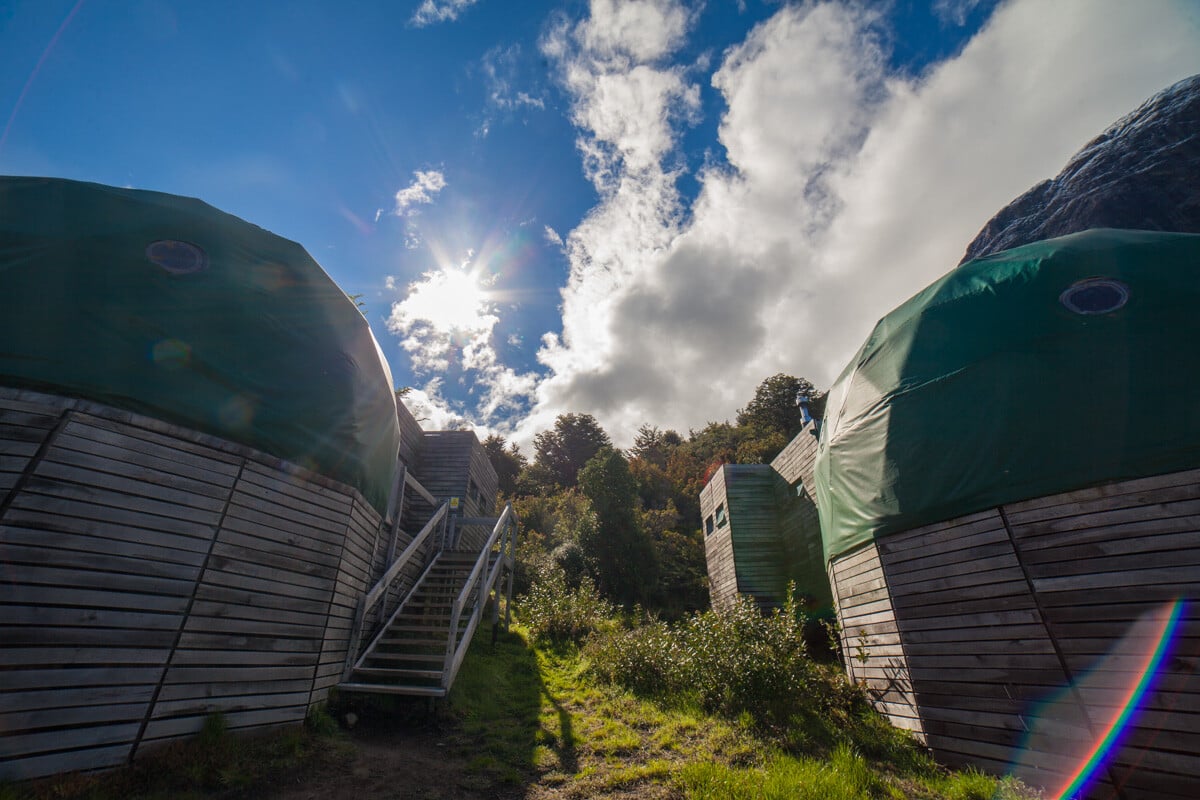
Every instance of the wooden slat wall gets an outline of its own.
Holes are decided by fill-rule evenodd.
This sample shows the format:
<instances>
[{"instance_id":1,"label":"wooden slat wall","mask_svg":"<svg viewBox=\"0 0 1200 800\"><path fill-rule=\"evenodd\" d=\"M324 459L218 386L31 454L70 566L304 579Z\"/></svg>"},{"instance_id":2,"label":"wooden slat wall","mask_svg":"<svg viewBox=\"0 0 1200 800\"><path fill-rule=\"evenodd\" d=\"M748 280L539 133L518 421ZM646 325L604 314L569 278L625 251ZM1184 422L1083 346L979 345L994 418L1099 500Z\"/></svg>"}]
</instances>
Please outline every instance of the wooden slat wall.
<instances>
[{"instance_id":1,"label":"wooden slat wall","mask_svg":"<svg viewBox=\"0 0 1200 800\"><path fill-rule=\"evenodd\" d=\"M728 502L726 496L726 473L729 467L723 466L717 470L703 489L700 496L701 515L705 533L705 547L710 596L713 607L719 609L731 607L737 593L737 578L734 566L734 553L729 524L714 528L710 534L707 529L707 519L714 515L717 507L724 504L728 515Z\"/></svg>"},{"instance_id":2,"label":"wooden slat wall","mask_svg":"<svg viewBox=\"0 0 1200 800\"><path fill-rule=\"evenodd\" d=\"M896 726L910 731L924 742L925 734L919 714L908 665L876 545L873 543L831 562L829 568L848 675L851 681L863 685L876 708Z\"/></svg>"},{"instance_id":3,"label":"wooden slat wall","mask_svg":"<svg viewBox=\"0 0 1200 800\"><path fill-rule=\"evenodd\" d=\"M371 569L372 562L381 563L374 555L384 549L383 540L378 534L380 528L378 516L370 506L356 496L343 548L337 582L329 602L327 618L310 704L325 701L329 690L340 681L345 666L358 603L381 575ZM370 620L372 626L377 622Z\"/></svg>"},{"instance_id":4,"label":"wooden slat wall","mask_svg":"<svg viewBox=\"0 0 1200 800\"><path fill-rule=\"evenodd\" d=\"M495 516L495 502L498 489L498 478L475 434L470 431L425 432L420 466L415 474L419 481L437 498L459 497L462 501L461 516ZM481 526L471 526L459 532L459 549L478 551L490 535L492 530ZM468 478L478 489L481 497L477 499L470 496L468 490Z\"/></svg>"},{"instance_id":5,"label":"wooden slat wall","mask_svg":"<svg viewBox=\"0 0 1200 800\"><path fill-rule=\"evenodd\" d=\"M1200 797L1200 603L1200 469L1112 484L1014 504L1004 509L1017 549L1054 640L1072 677L1081 683L1079 699L1086 708L1094 731L1102 730L1119 710L1117 703L1134 683L1154 641L1150 637L1155 625L1137 622L1181 599L1187 601L1167 659L1109 761L1109 778L1120 785L1124 800Z\"/></svg>"},{"instance_id":6,"label":"wooden slat wall","mask_svg":"<svg viewBox=\"0 0 1200 800\"><path fill-rule=\"evenodd\" d=\"M815 499L813 475L818 442L817 437L812 434L813 425L810 421L772 461L771 465L789 485L794 485L798 480L802 480L810 495Z\"/></svg>"},{"instance_id":7,"label":"wooden slat wall","mask_svg":"<svg viewBox=\"0 0 1200 800\"><path fill-rule=\"evenodd\" d=\"M398 420L401 436L399 454L399 459L411 469L415 468L419 461L423 442L424 432L420 425L401 400L397 399L397 406Z\"/></svg>"},{"instance_id":8,"label":"wooden slat wall","mask_svg":"<svg viewBox=\"0 0 1200 800\"><path fill-rule=\"evenodd\" d=\"M943 762L956 766L975 765L995 773L1003 773L1026 732L1022 716L1033 701L1066 685L1066 678L999 512L994 509L878 540L877 545L929 745ZM1087 740L1091 734L1078 707L1067 708L1059 721L1058 735L1065 740ZM1034 771L1021 776L1037 783L1051 783L1062 775L1042 771L1054 767L1054 758L1030 757Z\"/></svg>"},{"instance_id":9,"label":"wooden slat wall","mask_svg":"<svg viewBox=\"0 0 1200 800\"><path fill-rule=\"evenodd\" d=\"M1058 788L1079 765L1077 758L1104 734L1155 642L1143 626L1131 641L1122 641L1147 614L1160 613L1178 599L1188 600L1170 654L1104 769L1099 772L1087 797L1135 799L1200 797L1200 614L1194 601L1200 593L1200 470L1112 484L1018 503L891 536L834 562L831 568L851 677L866 682L879 708L901 726L921 730L940 761L955 766L974 765L1002 775L1017 765L1018 775L1031 784Z\"/></svg>"},{"instance_id":10,"label":"wooden slat wall","mask_svg":"<svg viewBox=\"0 0 1200 800\"><path fill-rule=\"evenodd\" d=\"M785 599L787 556L780 533L776 499L777 474L768 464L726 466L725 489L738 592L752 596L761 608L768 609L780 607Z\"/></svg>"},{"instance_id":11,"label":"wooden slat wall","mask_svg":"<svg viewBox=\"0 0 1200 800\"><path fill-rule=\"evenodd\" d=\"M0 449L9 478L0 509L0 641L0 780L17 780L68 770L101 768L126 762L141 745L195 732L209 712L222 710L232 728L299 721L337 678L345 658L347 618L371 577L369 568L378 548L379 515L354 490L244 447L97 404L8 389L0 391Z\"/></svg>"}]
</instances>

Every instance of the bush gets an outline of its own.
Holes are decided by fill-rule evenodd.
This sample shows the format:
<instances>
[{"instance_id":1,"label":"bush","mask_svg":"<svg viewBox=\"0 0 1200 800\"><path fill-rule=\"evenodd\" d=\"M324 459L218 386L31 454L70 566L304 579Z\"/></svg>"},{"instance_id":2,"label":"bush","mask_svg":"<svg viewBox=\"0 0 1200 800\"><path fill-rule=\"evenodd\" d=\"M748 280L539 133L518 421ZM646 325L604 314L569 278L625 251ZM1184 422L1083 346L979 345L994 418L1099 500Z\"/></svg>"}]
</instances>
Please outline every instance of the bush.
<instances>
[{"instance_id":1,"label":"bush","mask_svg":"<svg viewBox=\"0 0 1200 800\"><path fill-rule=\"evenodd\" d=\"M569 587L563 570L555 566L546 570L536 579L528 592L519 599L522 617L535 641L568 642L579 643L592 632L612 625L616 610L614 606L599 596L594 584L585 577L574 590Z\"/></svg>"},{"instance_id":2,"label":"bush","mask_svg":"<svg viewBox=\"0 0 1200 800\"><path fill-rule=\"evenodd\" d=\"M732 715L747 712L764 721L785 723L811 690L814 664L807 658L803 635L804 620L792 605L769 616L764 616L753 602L743 596L729 610L694 615L683 628L684 639L691 656L687 665L690 683L695 686L705 709Z\"/></svg>"},{"instance_id":3,"label":"bush","mask_svg":"<svg viewBox=\"0 0 1200 800\"><path fill-rule=\"evenodd\" d=\"M589 638L585 651L590 661L593 672L605 681L625 687L639 694L655 697L663 697L678 693L687 693L688 687L684 681L684 671L681 666L688 656L675 652L680 645L679 637L664 622L653 620L631 630L617 630L605 635L597 635Z\"/></svg>"},{"instance_id":4,"label":"bush","mask_svg":"<svg viewBox=\"0 0 1200 800\"><path fill-rule=\"evenodd\" d=\"M730 610L697 613L673 628L655 620L631 631L616 631L591 637L585 651L595 673L603 679L644 695L695 701L706 710L733 716L748 713L763 725L785 725L795 716L845 714L858 698L836 670L814 664L807 656L804 635L805 619L791 602L782 610L765 617L748 598L739 598Z\"/></svg>"}]
</instances>

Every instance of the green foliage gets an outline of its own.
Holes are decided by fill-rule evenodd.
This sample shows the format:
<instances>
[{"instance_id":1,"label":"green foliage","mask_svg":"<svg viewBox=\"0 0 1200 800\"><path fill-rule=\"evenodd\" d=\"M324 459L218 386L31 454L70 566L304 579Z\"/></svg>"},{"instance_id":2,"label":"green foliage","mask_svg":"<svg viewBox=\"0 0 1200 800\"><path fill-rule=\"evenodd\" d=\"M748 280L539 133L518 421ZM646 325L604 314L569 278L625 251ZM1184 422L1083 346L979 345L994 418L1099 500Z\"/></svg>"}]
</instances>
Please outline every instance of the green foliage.
<instances>
[{"instance_id":1,"label":"green foliage","mask_svg":"<svg viewBox=\"0 0 1200 800\"><path fill-rule=\"evenodd\" d=\"M594 537L598 522L590 500L579 491L572 489L546 495L515 498L514 508L522 522L522 532L518 543L514 587L517 594L527 593L537 578L557 563L566 570L569 584L574 588L583 573L591 576L593 572L580 543Z\"/></svg>"},{"instance_id":2,"label":"green foliage","mask_svg":"<svg viewBox=\"0 0 1200 800\"><path fill-rule=\"evenodd\" d=\"M505 497L512 497L517 489L517 481L521 472L527 465L527 460L516 444L508 445L504 437L494 434L485 438L482 445L488 456L490 462L497 473L499 490Z\"/></svg>"},{"instance_id":3,"label":"green foliage","mask_svg":"<svg viewBox=\"0 0 1200 800\"><path fill-rule=\"evenodd\" d=\"M757 388L754 397L746 407L737 412L738 425L757 428L767 434L775 433L782 437L785 443L803 428L803 417L799 404L800 397L809 398L814 394L813 384L806 379L780 373L765 379Z\"/></svg>"},{"instance_id":4,"label":"green foliage","mask_svg":"<svg viewBox=\"0 0 1200 800\"><path fill-rule=\"evenodd\" d=\"M537 434L534 439L535 465L560 487L572 487L576 485L579 470L602 448L612 444L610 438L592 415L568 413L557 416L553 429Z\"/></svg>"},{"instance_id":5,"label":"green foliage","mask_svg":"<svg viewBox=\"0 0 1200 800\"><path fill-rule=\"evenodd\" d=\"M335 735L339 729L337 721L329 712L324 704L316 704L309 708L305 721L306 728L316 736L329 737Z\"/></svg>"},{"instance_id":6,"label":"green foliage","mask_svg":"<svg viewBox=\"0 0 1200 800\"><path fill-rule=\"evenodd\" d=\"M844 706L851 697L837 685L845 682L840 676L831 680L830 673L808 659L803 636L804 619L793 603L783 610L765 617L748 598L739 598L729 610L700 613L671 628L657 621L634 629L593 637L585 649L596 673L603 679L641 693L661 697L693 697L705 710L731 716L748 713L762 724L779 726L804 713L829 712L829 701Z\"/></svg>"},{"instance_id":7,"label":"green foliage","mask_svg":"<svg viewBox=\"0 0 1200 800\"><path fill-rule=\"evenodd\" d=\"M583 538L579 541L603 595L619 603L630 605L651 599L657 587L658 567L653 546L639 525L637 487L624 456L610 447L602 447L578 474L580 489L591 502L596 515L597 527L594 533Z\"/></svg>"},{"instance_id":8,"label":"green foliage","mask_svg":"<svg viewBox=\"0 0 1200 800\"><path fill-rule=\"evenodd\" d=\"M683 443L682 437L673 430L661 431L655 426L644 424L639 429L630 452L632 456L655 466L661 469L665 469L668 457L673 450Z\"/></svg>"},{"instance_id":9,"label":"green foliage","mask_svg":"<svg viewBox=\"0 0 1200 800\"><path fill-rule=\"evenodd\" d=\"M584 579L573 589L569 586L562 569L552 567L539 577L528 591L518 600L522 618L535 641L557 643L580 642L591 633L610 626L616 611L615 607L601 597L590 580Z\"/></svg>"}]
</instances>

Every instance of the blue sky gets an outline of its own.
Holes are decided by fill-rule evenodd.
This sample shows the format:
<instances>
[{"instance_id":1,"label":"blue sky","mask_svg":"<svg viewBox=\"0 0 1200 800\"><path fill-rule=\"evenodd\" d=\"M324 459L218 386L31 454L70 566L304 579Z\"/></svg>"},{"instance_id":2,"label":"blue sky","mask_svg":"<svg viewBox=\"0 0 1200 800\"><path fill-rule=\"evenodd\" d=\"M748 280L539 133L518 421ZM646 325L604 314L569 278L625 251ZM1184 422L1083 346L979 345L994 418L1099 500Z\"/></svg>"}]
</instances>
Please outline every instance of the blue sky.
<instances>
[{"instance_id":1,"label":"blue sky","mask_svg":"<svg viewBox=\"0 0 1200 800\"><path fill-rule=\"evenodd\" d=\"M622 445L643 421L683 430L732 416L762 378L782 370L827 386L878 317L952 267L978 228L1013 196L1056 172L1075 150L1155 91L1200 70L1200 15L1190 0L1060 0L816 3L644 0L551 3L490 0L429 0L385 3L0 0L0 173L57 176L192 195L304 245L348 293L360 294L398 385L409 385L427 427L472 425L526 442L564 410L594 413Z\"/></svg>"}]
</instances>

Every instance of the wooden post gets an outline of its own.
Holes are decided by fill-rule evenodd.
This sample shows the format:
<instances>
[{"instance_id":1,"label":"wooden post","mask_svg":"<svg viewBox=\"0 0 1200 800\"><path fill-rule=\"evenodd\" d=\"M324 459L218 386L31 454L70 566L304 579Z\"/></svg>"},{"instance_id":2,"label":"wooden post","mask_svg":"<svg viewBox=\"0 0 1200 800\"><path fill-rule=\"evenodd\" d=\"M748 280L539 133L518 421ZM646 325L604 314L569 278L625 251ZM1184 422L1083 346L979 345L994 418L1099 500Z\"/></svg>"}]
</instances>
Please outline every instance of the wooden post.
<instances>
[{"instance_id":1,"label":"wooden post","mask_svg":"<svg viewBox=\"0 0 1200 800\"><path fill-rule=\"evenodd\" d=\"M509 630L511 615L511 607L513 586L515 569L515 545L518 531L517 524L514 520L510 519L508 523L511 527L511 536L509 536L509 546L510 552L509 557L505 604L505 621L504 623L506 634Z\"/></svg>"}]
</instances>

